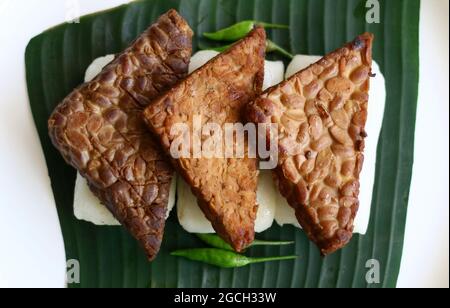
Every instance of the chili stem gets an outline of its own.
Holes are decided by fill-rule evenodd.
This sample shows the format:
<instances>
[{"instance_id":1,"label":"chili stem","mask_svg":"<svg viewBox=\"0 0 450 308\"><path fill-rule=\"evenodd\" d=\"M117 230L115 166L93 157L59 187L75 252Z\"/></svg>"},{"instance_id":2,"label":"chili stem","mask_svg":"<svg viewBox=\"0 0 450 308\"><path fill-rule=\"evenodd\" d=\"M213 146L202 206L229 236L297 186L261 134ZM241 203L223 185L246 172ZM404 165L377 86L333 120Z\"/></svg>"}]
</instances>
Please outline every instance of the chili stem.
<instances>
[{"instance_id":1,"label":"chili stem","mask_svg":"<svg viewBox=\"0 0 450 308\"><path fill-rule=\"evenodd\" d=\"M230 251L234 251L234 250L230 245L217 235L215 234L196 234L197 237L201 240L207 244L212 247L226 250ZM255 240L247 247L245 248L248 248L256 246L278 246L291 245L295 243L296 242L290 241L271 241Z\"/></svg>"},{"instance_id":2,"label":"chili stem","mask_svg":"<svg viewBox=\"0 0 450 308\"><path fill-rule=\"evenodd\" d=\"M251 264L257 263L268 262L278 261L293 260L298 258L298 256L293 255L291 256L285 256L273 257L255 258L250 258L251 262Z\"/></svg>"},{"instance_id":3,"label":"chili stem","mask_svg":"<svg viewBox=\"0 0 450 308\"><path fill-rule=\"evenodd\" d=\"M224 52L229 49L232 45L232 44L223 46L218 47L208 48L206 49L213 50L218 52L222 52L220 53Z\"/></svg>"},{"instance_id":4,"label":"chili stem","mask_svg":"<svg viewBox=\"0 0 450 308\"><path fill-rule=\"evenodd\" d=\"M288 29L291 28L287 25L279 24L266 23L262 22L258 22L257 25L263 26L264 28L279 29Z\"/></svg>"},{"instance_id":5,"label":"chili stem","mask_svg":"<svg viewBox=\"0 0 450 308\"><path fill-rule=\"evenodd\" d=\"M283 48L272 41L271 40L267 40L267 44L266 49L267 52L277 52L286 57L292 59L294 58L294 56Z\"/></svg>"},{"instance_id":6,"label":"chili stem","mask_svg":"<svg viewBox=\"0 0 450 308\"><path fill-rule=\"evenodd\" d=\"M292 245L296 242L292 241L269 241L255 240L250 246L250 247L257 246L277 246Z\"/></svg>"}]
</instances>

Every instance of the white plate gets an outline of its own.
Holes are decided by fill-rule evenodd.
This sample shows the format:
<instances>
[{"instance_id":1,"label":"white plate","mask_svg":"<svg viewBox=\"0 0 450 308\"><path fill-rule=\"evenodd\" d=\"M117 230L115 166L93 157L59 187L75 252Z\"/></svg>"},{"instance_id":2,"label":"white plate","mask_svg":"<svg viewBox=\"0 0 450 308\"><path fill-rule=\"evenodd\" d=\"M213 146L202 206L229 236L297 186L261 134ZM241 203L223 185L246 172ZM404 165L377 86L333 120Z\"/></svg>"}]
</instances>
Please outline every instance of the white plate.
<instances>
[{"instance_id":1,"label":"white plate","mask_svg":"<svg viewBox=\"0 0 450 308\"><path fill-rule=\"evenodd\" d=\"M29 108L25 81L24 50L30 39L49 27L65 21L68 10L72 13L74 3L78 3L81 15L129 2L121 0L0 0L0 66L1 70L0 85L0 233L0 287L65 287L65 258L63 242L45 162ZM448 62L448 0L428 0L422 1L421 32L421 79L417 125L415 163L405 240L405 246L398 286L430 287L435 286L448 287L449 242L448 205L448 133L449 129Z\"/></svg>"}]
</instances>

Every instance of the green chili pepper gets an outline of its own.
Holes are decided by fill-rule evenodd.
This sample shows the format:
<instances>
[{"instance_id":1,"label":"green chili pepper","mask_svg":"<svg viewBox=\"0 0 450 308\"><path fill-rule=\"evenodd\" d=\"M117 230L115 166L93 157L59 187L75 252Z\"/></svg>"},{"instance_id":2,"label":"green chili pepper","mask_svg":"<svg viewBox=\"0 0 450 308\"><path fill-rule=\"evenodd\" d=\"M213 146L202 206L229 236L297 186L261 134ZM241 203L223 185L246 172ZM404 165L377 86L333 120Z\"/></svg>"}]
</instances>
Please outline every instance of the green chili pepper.
<instances>
[{"instance_id":1,"label":"green chili pepper","mask_svg":"<svg viewBox=\"0 0 450 308\"><path fill-rule=\"evenodd\" d=\"M217 235L215 234L196 234L197 237L204 242L212 247L226 250L230 251L234 251L234 250L230 245ZM255 240L255 241L246 248L248 248L256 246L274 246L291 245L295 243L292 241L267 241Z\"/></svg>"},{"instance_id":2,"label":"green chili pepper","mask_svg":"<svg viewBox=\"0 0 450 308\"><path fill-rule=\"evenodd\" d=\"M290 53L272 41L271 40L267 40L266 45L266 52L269 53L273 52L277 52L290 59L293 59L294 56ZM199 44L199 48L203 50L213 50L219 52L223 52L229 49L232 45L232 44L227 45L218 47L208 47L202 44Z\"/></svg>"},{"instance_id":3,"label":"green chili pepper","mask_svg":"<svg viewBox=\"0 0 450 308\"><path fill-rule=\"evenodd\" d=\"M247 35L256 25L263 26L264 28L283 29L289 29L289 26L285 25L277 24L273 24L260 22L249 20L246 21L243 21L235 24L227 28L222 29L216 32L208 33L209 32L203 33L203 36L209 39L217 41L235 41L241 39Z\"/></svg>"},{"instance_id":4,"label":"green chili pepper","mask_svg":"<svg viewBox=\"0 0 450 308\"><path fill-rule=\"evenodd\" d=\"M193 261L197 261L224 268L231 268L242 267L251 264L265 262L287 260L292 260L297 258L297 256L283 256L279 257L257 258L253 258L242 255L232 252L224 250L212 248L206 248L204 249L188 249L175 251L170 254L173 256L183 257Z\"/></svg>"}]
</instances>

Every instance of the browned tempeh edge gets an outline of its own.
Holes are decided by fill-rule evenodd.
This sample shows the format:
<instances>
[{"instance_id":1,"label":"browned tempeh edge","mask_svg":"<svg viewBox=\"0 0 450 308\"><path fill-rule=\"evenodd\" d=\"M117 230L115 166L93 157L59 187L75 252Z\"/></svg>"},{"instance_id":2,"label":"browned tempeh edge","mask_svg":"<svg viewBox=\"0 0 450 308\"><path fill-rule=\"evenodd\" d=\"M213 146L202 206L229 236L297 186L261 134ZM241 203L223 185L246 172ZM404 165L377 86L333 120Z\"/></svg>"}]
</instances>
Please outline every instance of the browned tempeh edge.
<instances>
[{"instance_id":1,"label":"browned tempeh edge","mask_svg":"<svg viewBox=\"0 0 450 308\"><path fill-rule=\"evenodd\" d=\"M298 200L303 199L300 195L299 189L294 189L292 193L284 192L283 181L286 181L282 168L278 167L274 172L275 178L278 182L281 193L288 199L288 203L296 210L296 217L309 238L319 247L322 257L331 254L347 245L350 241L353 235L353 225L346 230L340 229L332 238L328 239L320 238L321 231L321 227L311 222L311 218L306 210L306 204L300 204ZM343 56L346 50L355 51L362 51L363 64L367 65L371 68L372 58L372 47L374 35L370 33L364 33L351 42L327 55L321 60L318 63L327 59ZM255 101L249 104L247 112L248 121L256 123L265 123L269 121L263 110L254 105ZM283 87L291 80L299 77L302 73L315 65L313 64L308 67L298 72L287 80L266 90L261 96L272 92ZM352 206L350 221L354 221L356 215L359 207L359 199L353 207ZM355 145L359 150L361 161L361 167L363 159L364 139L362 139L359 144ZM358 190L359 192L359 177L361 168L359 168L356 179ZM367 113L361 122L366 123ZM270 138L267 138L267 142L271 142ZM364 125L361 127L364 132Z\"/></svg>"},{"instance_id":2,"label":"browned tempeh edge","mask_svg":"<svg viewBox=\"0 0 450 308\"><path fill-rule=\"evenodd\" d=\"M97 76L93 81L80 86L67 96L55 110L48 121L50 138L67 162L78 170L88 181L90 188L101 201L141 244L150 260L154 259L159 250L162 240L169 193L173 170L149 134L141 117L142 110L152 99L186 76L192 50L192 39L193 33L186 21L173 9L163 15Z\"/></svg>"},{"instance_id":3,"label":"browned tempeh edge","mask_svg":"<svg viewBox=\"0 0 450 308\"><path fill-rule=\"evenodd\" d=\"M216 232L238 252L242 251L252 243L254 239L254 225L251 230L243 230L240 236L232 236L227 232L226 227L221 221L221 217L217 217L211 210L207 202L201 198L200 193L193 188L190 189L197 198L198 204L207 218L212 224ZM243 39L235 43L226 51L218 55L206 63L206 64L195 71L185 80L180 81L176 86L170 89L154 101L160 101L164 97L169 96L175 92L177 87L188 79L193 79L197 78L203 68L213 65L217 58L227 55L238 49L248 41L256 38L264 42L259 50L259 54L264 64L265 52L265 46L266 34L264 28L257 26ZM262 90L264 79L264 68L255 75L255 93L253 97L249 99L249 102L260 94ZM149 107L144 110L144 119L153 134L157 134L154 126L152 122L153 112L149 109L157 104L153 103ZM189 177L185 170L179 166L176 159L171 158L172 164L179 175L192 187ZM162 138L161 142L165 151L170 157L170 142ZM242 120L244 123L246 119L245 114L241 114ZM255 169L257 169L257 161L253 160Z\"/></svg>"}]
</instances>

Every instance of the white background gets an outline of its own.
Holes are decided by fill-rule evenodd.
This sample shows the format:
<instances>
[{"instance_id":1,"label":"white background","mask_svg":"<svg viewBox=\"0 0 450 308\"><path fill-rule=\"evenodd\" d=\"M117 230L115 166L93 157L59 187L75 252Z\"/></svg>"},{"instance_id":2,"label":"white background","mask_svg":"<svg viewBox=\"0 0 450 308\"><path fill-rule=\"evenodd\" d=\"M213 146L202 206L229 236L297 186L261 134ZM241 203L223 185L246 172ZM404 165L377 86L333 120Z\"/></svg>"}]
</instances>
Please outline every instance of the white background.
<instances>
[{"instance_id":1,"label":"white background","mask_svg":"<svg viewBox=\"0 0 450 308\"><path fill-rule=\"evenodd\" d=\"M66 5L72 0L0 0L0 198L0 287L64 287L65 275L65 258L62 238L43 154L29 108L25 80L24 53L25 47L31 38L48 28L66 20ZM421 58L419 98L417 122L415 160L408 213L405 243L401 270L398 282L398 287L449 287L449 281L449 133L449 24L448 15L449 9L447 0L423 0L421 12L420 51ZM119 0L78 0L81 15L112 7L129 1Z\"/></svg>"}]
</instances>

